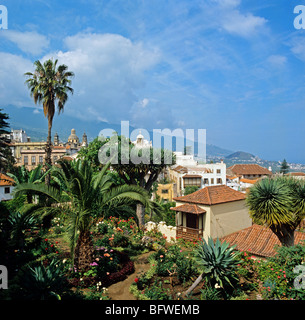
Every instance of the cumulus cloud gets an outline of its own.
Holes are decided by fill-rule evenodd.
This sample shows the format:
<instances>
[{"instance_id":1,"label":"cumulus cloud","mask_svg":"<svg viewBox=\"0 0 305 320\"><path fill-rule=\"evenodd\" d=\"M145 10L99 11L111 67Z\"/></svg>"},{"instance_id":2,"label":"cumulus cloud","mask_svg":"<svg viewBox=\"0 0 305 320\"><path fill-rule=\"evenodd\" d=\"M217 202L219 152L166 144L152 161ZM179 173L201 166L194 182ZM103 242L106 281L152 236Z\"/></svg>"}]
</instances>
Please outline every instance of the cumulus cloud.
<instances>
[{"instance_id":1,"label":"cumulus cloud","mask_svg":"<svg viewBox=\"0 0 305 320\"><path fill-rule=\"evenodd\" d=\"M31 53L29 54L37 55L43 53L44 50L48 48L50 43L46 36L40 34L34 31L24 32L22 32L14 30L4 30L6 31L1 33L1 37L3 37L17 45L19 49L26 53Z\"/></svg>"},{"instance_id":2,"label":"cumulus cloud","mask_svg":"<svg viewBox=\"0 0 305 320\"><path fill-rule=\"evenodd\" d=\"M26 86L24 83L26 79L24 76L24 73L31 70L33 65L30 61L20 56L8 53L0 52L1 69L0 70L0 98L1 104L6 105L12 104L18 106L29 105L31 100Z\"/></svg>"},{"instance_id":3,"label":"cumulus cloud","mask_svg":"<svg viewBox=\"0 0 305 320\"><path fill-rule=\"evenodd\" d=\"M145 72L157 64L159 60L160 55L158 51L154 49L148 49L141 43L135 43L121 35L113 34L80 33L66 38L64 41L67 51L61 51L46 55L42 60L52 57L58 59L60 64L64 64L68 65L69 69L75 73L75 77L72 81L72 86L75 92L66 107L66 112L74 116L89 120L96 119L103 121L111 119L111 122L118 122L122 120L128 120L130 107L139 100L137 96L137 90L145 86ZM148 100L142 99L142 107L147 106Z\"/></svg>"},{"instance_id":4,"label":"cumulus cloud","mask_svg":"<svg viewBox=\"0 0 305 320\"><path fill-rule=\"evenodd\" d=\"M260 29L266 25L267 20L263 17L255 16L251 13L243 14L238 10L232 10L230 13L225 15L223 20L222 27L229 33L238 35L244 37L250 37L256 34Z\"/></svg>"}]
</instances>

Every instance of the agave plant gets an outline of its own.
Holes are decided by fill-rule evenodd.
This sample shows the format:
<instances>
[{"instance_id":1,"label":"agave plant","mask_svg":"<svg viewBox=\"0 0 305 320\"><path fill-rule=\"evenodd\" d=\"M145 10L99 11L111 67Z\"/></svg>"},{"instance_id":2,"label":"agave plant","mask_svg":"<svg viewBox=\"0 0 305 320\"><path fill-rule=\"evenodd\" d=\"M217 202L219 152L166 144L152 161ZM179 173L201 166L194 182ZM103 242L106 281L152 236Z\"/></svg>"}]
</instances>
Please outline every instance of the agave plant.
<instances>
[{"instance_id":1,"label":"agave plant","mask_svg":"<svg viewBox=\"0 0 305 320\"><path fill-rule=\"evenodd\" d=\"M234 270L239 262L237 258L238 253L234 251L235 246L229 247L229 243L225 242L221 243L218 237L215 243L211 237L209 237L207 242L204 240L200 242L194 251L194 256L199 266L203 270L203 275L207 282L213 287L217 284L223 289L228 286L233 286L233 281L237 279L236 275Z\"/></svg>"},{"instance_id":2,"label":"agave plant","mask_svg":"<svg viewBox=\"0 0 305 320\"><path fill-rule=\"evenodd\" d=\"M25 271L23 277L23 281L22 286L28 294L28 297L34 299L47 300L54 296L57 300L61 300L60 294L65 288L66 279L64 274L64 270L62 265L57 259L53 259L48 266L44 266L42 263L38 265L33 267L29 267Z\"/></svg>"}]
</instances>

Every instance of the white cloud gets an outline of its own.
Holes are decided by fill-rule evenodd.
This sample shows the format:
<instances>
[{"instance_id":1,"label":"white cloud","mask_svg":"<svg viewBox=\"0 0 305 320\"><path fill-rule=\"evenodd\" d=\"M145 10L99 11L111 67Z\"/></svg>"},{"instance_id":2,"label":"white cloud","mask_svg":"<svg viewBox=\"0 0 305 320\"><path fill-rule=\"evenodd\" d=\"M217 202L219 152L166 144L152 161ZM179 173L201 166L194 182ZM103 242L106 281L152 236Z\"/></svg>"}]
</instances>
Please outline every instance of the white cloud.
<instances>
[{"instance_id":1,"label":"white cloud","mask_svg":"<svg viewBox=\"0 0 305 320\"><path fill-rule=\"evenodd\" d=\"M272 55L268 57L267 62L273 66L277 67L281 67L285 65L287 61L287 58L285 56L279 55Z\"/></svg>"},{"instance_id":2,"label":"white cloud","mask_svg":"<svg viewBox=\"0 0 305 320\"><path fill-rule=\"evenodd\" d=\"M267 20L263 17L255 16L251 13L243 14L238 10L233 10L223 16L222 26L227 32L241 36L246 38L251 37L257 33L260 29L266 25Z\"/></svg>"},{"instance_id":3,"label":"white cloud","mask_svg":"<svg viewBox=\"0 0 305 320\"><path fill-rule=\"evenodd\" d=\"M43 51L49 47L49 41L45 36L38 33L34 31L24 32L22 32L14 30L5 30L7 31L1 33L1 36L14 43L18 46L19 49L26 53L29 53L35 55L41 54Z\"/></svg>"},{"instance_id":4,"label":"white cloud","mask_svg":"<svg viewBox=\"0 0 305 320\"><path fill-rule=\"evenodd\" d=\"M143 44L139 43L135 43L125 37L115 34L80 33L74 36L67 37L64 41L67 48L65 52L61 51L46 55L42 60L52 57L58 59L60 64L65 64L76 74L71 84L75 91L74 95L70 98L70 102L65 107L67 113L80 118L90 119L111 119L111 122L118 122L122 120L128 120L130 107L140 100L137 98L137 91L145 86L145 72L157 64L159 60L160 56L157 50L145 48ZM147 104L149 99L145 98L141 101L143 109Z\"/></svg>"},{"instance_id":5,"label":"white cloud","mask_svg":"<svg viewBox=\"0 0 305 320\"><path fill-rule=\"evenodd\" d=\"M31 100L30 95L26 85L24 83L26 79L23 73L30 71L33 66L32 62L20 56L15 55L8 53L0 52L0 62L1 60L0 69L0 98L1 104L6 105L12 104L18 106L27 106L34 103Z\"/></svg>"}]
</instances>

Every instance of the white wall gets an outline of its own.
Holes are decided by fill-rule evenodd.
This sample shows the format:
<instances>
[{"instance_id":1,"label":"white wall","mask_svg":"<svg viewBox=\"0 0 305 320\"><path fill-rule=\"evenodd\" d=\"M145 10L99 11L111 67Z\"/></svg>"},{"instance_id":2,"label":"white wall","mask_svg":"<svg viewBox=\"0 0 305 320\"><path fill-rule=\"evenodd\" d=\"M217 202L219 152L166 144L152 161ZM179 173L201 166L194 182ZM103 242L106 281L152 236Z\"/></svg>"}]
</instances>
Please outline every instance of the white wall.
<instances>
[{"instance_id":1,"label":"white wall","mask_svg":"<svg viewBox=\"0 0 305 320\"><path fill-rule=\"evenodd\" d=\"M0 186L0 202L2 201L9 200L13 199L12 192L14 188L13 186ZM8 187L10 188L10 193L5 194L5 188Z\"/></svg>"},{"instance_id":2,"label":"white wall","mask_svg":"<svg viewBox=\"0 0 305 320\"><path fill-rule=\"evenodd\" d=\"M172 237L175 241L176 239L176 227L171 226L167 226L165 222L161 221L161 222L157 224L151 221L150 221L145 224L147 231L150 231L156 228L157 228L157 230L167 237L165 241L170 242Z\"/></svg>"}]
</instances>

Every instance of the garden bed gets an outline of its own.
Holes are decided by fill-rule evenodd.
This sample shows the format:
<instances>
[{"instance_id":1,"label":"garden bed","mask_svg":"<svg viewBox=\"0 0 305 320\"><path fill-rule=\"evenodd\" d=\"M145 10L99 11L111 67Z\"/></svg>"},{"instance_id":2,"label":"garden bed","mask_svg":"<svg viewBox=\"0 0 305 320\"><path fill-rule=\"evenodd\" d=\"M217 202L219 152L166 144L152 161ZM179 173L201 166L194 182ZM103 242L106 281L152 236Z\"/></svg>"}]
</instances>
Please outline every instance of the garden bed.
<instances>
[{"instance_id":1,"label":"garden bed","mask_svg":"<svg viewBox=\"0 0 305 320\"><path fill-rule=\"evenodd\" d=\"M122 252L117 251L113 250L119 258L119 262L121 266L121 269L115 272L107 274L103 277L89 276L84 276L80 278L78 277L68 279L68 282L74 287L88 287L94 285L99 281L103 287L107 287L117 282L122 281L126 279L128 275L134 272L134 263L130 259L128 255Z\"/></svg>"}]
</instances>

